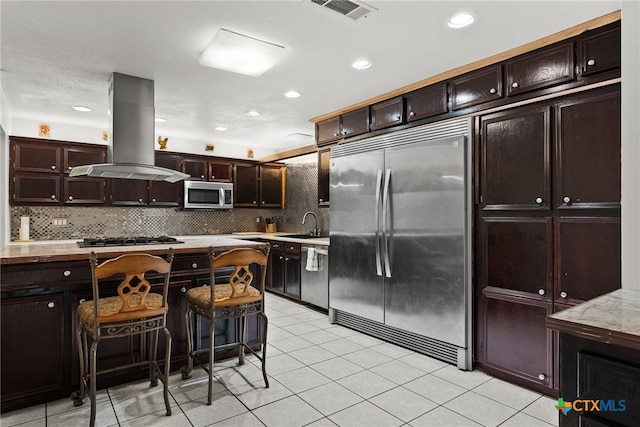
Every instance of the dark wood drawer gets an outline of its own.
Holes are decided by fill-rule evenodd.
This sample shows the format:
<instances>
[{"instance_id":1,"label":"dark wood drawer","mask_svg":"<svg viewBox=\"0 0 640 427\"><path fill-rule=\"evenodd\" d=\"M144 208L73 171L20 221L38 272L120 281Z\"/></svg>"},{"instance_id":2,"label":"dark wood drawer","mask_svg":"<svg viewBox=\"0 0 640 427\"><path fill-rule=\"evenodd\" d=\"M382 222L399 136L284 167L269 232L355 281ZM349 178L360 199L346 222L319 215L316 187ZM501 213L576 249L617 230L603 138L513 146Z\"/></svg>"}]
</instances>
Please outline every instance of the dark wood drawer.
<instances>
[{"instance_id":1,"label":"dark wood drawer","mask_svg":"<svg viewBox=\"0 0 640 427\"><path fill-rule=\"evenodd\" d=\"M284 244L285 248L285 253L288 254L300 254L301 252L301 245L296 243L285 242Z\"/></svg>"},{"instance_id":2,"label":"dark wood drawer","mask_svg":"<svg viewBox=\"0 0 640 427\"><path fill-rule=\"evenodd\" d=\"M70 285L81 283L91 284L91 271L88 256L86 261L65 262L57 263L23 264L7 265L2 267L2 290L3 292L34 287L44 288Z\"/></svg>"}]
</instances>

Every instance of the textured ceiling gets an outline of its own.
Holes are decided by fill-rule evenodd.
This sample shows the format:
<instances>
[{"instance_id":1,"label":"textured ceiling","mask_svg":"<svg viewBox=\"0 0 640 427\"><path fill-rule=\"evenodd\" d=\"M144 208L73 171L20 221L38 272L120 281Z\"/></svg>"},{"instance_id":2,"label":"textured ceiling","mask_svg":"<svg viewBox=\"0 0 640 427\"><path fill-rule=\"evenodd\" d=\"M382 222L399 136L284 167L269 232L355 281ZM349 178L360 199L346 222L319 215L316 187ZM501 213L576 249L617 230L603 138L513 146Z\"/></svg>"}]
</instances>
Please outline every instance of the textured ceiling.
<instances>
[{"instance_id":1,"label":"textured ceiling","mask_svg":"<svg viewBox=\"0 0 640 427\"><path fill-rule=\"evenodd\" d=\"M155 80L155 113L168 121L156 124L156 133L178 141L182 139L254 147L259 155L311 144L314 140L291 142L285 136L295 133L314 135L314 127L310 119L371 98L431 76L507 50L619 9L621 1L369 1L377 10L356 21L305 0L275 1L43 1L4 1L0 2L1 26L0 82L10 116L108 129L108 86L112 71ZM258 78L199 66L198 55L220 27L287 47L285 59ZM457 31L446 28L443 21L459 10L473 11L478 21L471 27ZM349 63L361 55L371 59L375 65L365 72L351 69ZM297 99L284 98L284 92L294 89L303 94ZM73 105L84 105L93 109L88 113L74 112ZM248 110L259 110L263 115L256 118L245 115ZM225 133L213 130L219 124L229 128Z\"/></svg>"}]
</instances>

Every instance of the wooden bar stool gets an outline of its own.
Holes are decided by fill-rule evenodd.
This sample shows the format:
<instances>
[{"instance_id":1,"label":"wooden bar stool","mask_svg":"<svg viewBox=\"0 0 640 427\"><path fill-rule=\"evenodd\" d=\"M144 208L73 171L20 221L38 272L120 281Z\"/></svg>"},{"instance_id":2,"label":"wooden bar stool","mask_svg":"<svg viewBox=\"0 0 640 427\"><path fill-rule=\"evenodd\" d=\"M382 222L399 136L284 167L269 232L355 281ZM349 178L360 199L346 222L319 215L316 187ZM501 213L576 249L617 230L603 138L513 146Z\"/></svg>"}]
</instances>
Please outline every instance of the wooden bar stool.
<instances>
[{"instance_id":1,"label":"wooden bar stool","mask_svg":"<svg viewBox=\"0 0 640 427\"><path fill-rule=\"evenodd\" d=\"M211 246L209 250L210 266L210 285L190 289L186 294L187 306L185 317L187 336L187 366L182 368L182 379L189 378L195 362L207 372L209 378L207 404L211 405L212 399L215 341L214 337L215 321L219 319L237 319L236 342L217 347L218 349L238 347L239 364L244 364L245 348L261 361L265 388L269 387L265 366L266 358L267 317L264 312L264 290L269 247L262 250L247 248L234 249L216 256ZM247 315L257 314L262 322L261 341L261 355L257 354L246 342L246 331ZM194 349L194 313L209 319L209 348ZM226 284L216 284L216 270L230 266L235 267ZM201 362L197 356L208 352L208 364ZM257 277L252 273L251 266L257 266Z\"/></svg>"},{"instance_id":2,"label":"wooden bar stool","mask_svg":"<svg viewBox=\"0 0 640 427\"><path fill-rule=\"evenodd\" d=\"M169 248L167 259L143 253L126 254L106 261L98 265L96 252L91 252L90 257L92 280L93 300L84 302L78 306L78 326L76 332L80 364L80 390L71 395L75 406L82 405L88 389L91 405L90 427L95 426L96 408L96 375L126 369L136 366L149 366L149 376L152 386L157 386L159 377L164 386L164 398L167 416L171 415L168 393L168 378L170 367L171 334L166 327L167 295L173 256L173 248ZM148 340L148 356L145 360L117 367L98 371L96 362L98 346L101 340L118 338L147 334ZM163 294L150 293L151 285L144 276L148 272L157 272L163 276ZM100 298L100 285L107 280L112 281L122 280L117 289L118 296ZM158 340L158 334L161 329L165 335L166 343L163 373L156 360Z\"/></svg>"}]
</instances>

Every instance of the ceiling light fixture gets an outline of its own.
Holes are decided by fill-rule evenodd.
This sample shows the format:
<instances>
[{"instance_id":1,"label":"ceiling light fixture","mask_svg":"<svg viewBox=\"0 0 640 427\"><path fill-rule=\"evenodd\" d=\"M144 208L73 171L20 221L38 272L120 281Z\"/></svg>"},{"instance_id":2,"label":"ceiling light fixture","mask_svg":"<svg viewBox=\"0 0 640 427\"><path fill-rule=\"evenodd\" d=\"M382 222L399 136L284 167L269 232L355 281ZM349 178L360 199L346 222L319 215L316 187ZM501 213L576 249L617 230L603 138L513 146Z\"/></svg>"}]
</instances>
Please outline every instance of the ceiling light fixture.
<instances>
[{"instance_id":1,"label":"ceiling light fixture","mask_svg":"<svg viewBox=\"0 0 640 427\"><path fill-rule=\"evenodd\" d=\"M72 108L77 111L82 112L87 112L91 111L91 109L85 106L73 106Z\"/></svg>"},{"instance_id":2,"label":"ceiling light fixture","mask_svg":"<svg viewBox=\"0 0 640 427\"><path fill-rule=\"evenodd\" d=\"M222 126L218 126L214 128L216 131L225 131L229 128Z\"/></svg>"},{"instance_id":3,"label":"ceiling light fixture","mask_svg":"<svg viewBox=\"0 0 640 427\"><path fill-rule=\"evenodd\" d=\"M256 117L261 115L262 114L257 111L253 110L246 112L246 115Z\"/></svg>"},{"instance_id":4,"label":"ceiling light fixture","mask_svg":"<svg viewBox=\"0 0 640 427\"><path fill-rule=\"evenodd\" d=\"M369 60L363 59L360 59L356 60L351 63L351 67L358 70L362 70L370 68L372 64Z\"/></svg>"},{"instance_id":5,"label":"ceiling light fixture","mask_svg":"<svg viewBox=\"0 0 640 427\"><path fill-rule=\"evenodd\" d=\"M286 98L297 98L301 96L301 95L299 92L295 91L291 90L293 91L289 91L284 94Z\"/></svg>"},{"instance_id":6,"label":"ceiling light fixture","mask_svg":"<svg viewBox=\"0 0 640 427\"><path fill-rule=\"evenodd\" d=\"M452 16L446 21L446 25L451 28L457 29L469 26L475 21L475 17L473 14L466 12L462 12Z\"/></svg>"},{"instance_id":7,"label":"ceiling light fixture","mask_svg":"<svg viewBox=\"0 0 640 427\"><path fill-rule=\"evenodd\" d=\"M202 52L198 60L201 65L256 77L261 75L283 58L286 54L286 49L281 46L250 37L224 29L220 29Z\"/></svg>"},{"instance_id":8,"label":"ceiling light fixture","mask_svg":"<svg viewBox=\"0 0 640 427\"><path fill-rule=\"evenodd\" d=\"M166 122L166 119L159 117L155 117L154 121L158 123L162 123Z\"/></svg>"}]
</instances>

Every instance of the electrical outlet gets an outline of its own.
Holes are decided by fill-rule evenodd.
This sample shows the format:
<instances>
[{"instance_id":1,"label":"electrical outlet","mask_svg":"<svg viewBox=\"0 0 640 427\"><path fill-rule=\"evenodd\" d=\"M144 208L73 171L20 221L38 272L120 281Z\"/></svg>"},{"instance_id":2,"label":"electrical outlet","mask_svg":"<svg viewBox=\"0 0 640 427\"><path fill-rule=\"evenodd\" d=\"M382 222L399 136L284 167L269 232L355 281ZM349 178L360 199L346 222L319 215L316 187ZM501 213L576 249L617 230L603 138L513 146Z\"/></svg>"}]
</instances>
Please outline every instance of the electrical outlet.
<instances>
[{"instance_id":1,"label":"electrical outlet","mask_svg":"<svg viewBox=\"0 0 640 427\"><path fill-rule=\"evenodd\" d=\"M66 226L67 224L67 219L65 218L54 218L53 221L53 225L56 226Z\"/></svg>"}]
</instances>

